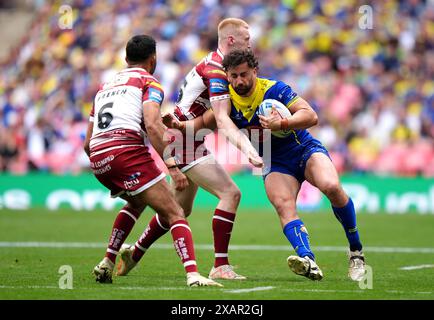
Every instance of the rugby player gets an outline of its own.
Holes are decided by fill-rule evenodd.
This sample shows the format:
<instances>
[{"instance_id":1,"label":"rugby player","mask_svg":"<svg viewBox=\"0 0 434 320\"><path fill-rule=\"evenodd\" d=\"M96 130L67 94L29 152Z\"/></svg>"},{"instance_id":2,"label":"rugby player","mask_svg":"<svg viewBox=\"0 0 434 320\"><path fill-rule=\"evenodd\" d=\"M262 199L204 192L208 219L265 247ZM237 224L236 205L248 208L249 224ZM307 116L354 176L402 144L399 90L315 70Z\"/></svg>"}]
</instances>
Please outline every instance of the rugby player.
<instances>
[{"instance_id":1,"label":"rugby player","mask_svg":"<svg viewBox=\"0 0 434 320\"><path fill-rule=\"evenodd\" d=\"M306 130L317 124L318 120L317 114L307 102L293 91L291 87L280 81L271 80L257 77L258 62L255 56L249 51L236 50L226 55L222 63L228 77L231 100L232 105L228 113L234 124L240 129L261 127L272 131L281 130L291 130L291 135L282 138L271 135L271 140L263 143L271 143L271 158L268 164L264 166L263 172L264 184L268 198L275 208L278 214L283 232L298 255L292 255L287 258L288 265L293 272L313 280L319 280L323 279L323 273L315 261L315 256L310 247L308 232L302 221L297 214L296 201L302 183L306 180L321 191L330 201L334 214L343 227L349 244L348 256L349 260L348 276L355 281L360 281L365 273L365 259L357 227L355 209L352 199L345 193L340 182L338 174L325 147ZM276 112L272 112L271 116L265 117L257 114L258 107L264 99L275 99L286 105L292 114L290 118L282 119ZM201 119L195 119L194 126L200 127L202 125L209 128L217 125L212 118L212 112L206 112Z\"/></svg>"},{"instance_id":2,"label":"rugby player","mask_svg":"<svg viewBox=\"0 0 434 320\"><path fill-rule=\"evenodd\" d=\"M219 200L213 216L212 225L215 254L214 264L209 274L209 278L216 279L241 280L246 278L236 273L229 261L228 254L228 248L235 218L241 195L238 188L224 169L209 152L204 145L204 137L195 136L195 130L183 127L181 138L175 136L175 141L171 144L180 169L188 178L188 187L181 191L175 189L175 198L184 210L186 216L190 215L198 186L216 196ZM250 41L249 26L244 20L233 18L228 18L221 21L218 26L218 47L216 51L210 53L187 74L180 89L174 115L178 121L185 121L197 118L210 109L230 109L230 99L227 78L221 64L225 55L234 50L250 48ZM134 246L126 246L120 250L121 259L118 266L117 275L126 275L137 263L149 247L168 230L167 223L157 214L151 221L143 234ZM236 128L235 133L240 141L244 142L245 152L252 163L258 163L262 166L262 160L246 136L240 134Z\"/></svg>"},{"instance_id":3,"label":"rugby player","mask_svg":"<svg viewBox=\"0 0 434 320\"><path fill-rule=\"evenodd\" d=\"M220 284L200 275L196 264L194 246L191 231L182 209L175 199L165 178L165 174L158 168L150 154L145 140L148 139L157 152L163 157L168 143L162 139L167 129L161 120L160 107L164 97L164 93L160 84L152 75L156 67L156 42L152 37L145 35L136 35L129 40L126 47L126 60L128 67L118 73L109 81L101 85L95 97L93 107L91 111L85 143L85 149L90 159L90 165L96 178L111 191L111 196L123 198L127 203L119 212L113 226L105 256L101 262L94 268L93 273L97 282L111 283L116 257L122 245L140 215L147 205L154 209L166 222L171 233L176 251L180 257L187 274L187 286L221 286ZM188 181L176 166L175 160L171 157L164 160L176 187L179 191L187 186Z\"/></svg>"}]
</instances>

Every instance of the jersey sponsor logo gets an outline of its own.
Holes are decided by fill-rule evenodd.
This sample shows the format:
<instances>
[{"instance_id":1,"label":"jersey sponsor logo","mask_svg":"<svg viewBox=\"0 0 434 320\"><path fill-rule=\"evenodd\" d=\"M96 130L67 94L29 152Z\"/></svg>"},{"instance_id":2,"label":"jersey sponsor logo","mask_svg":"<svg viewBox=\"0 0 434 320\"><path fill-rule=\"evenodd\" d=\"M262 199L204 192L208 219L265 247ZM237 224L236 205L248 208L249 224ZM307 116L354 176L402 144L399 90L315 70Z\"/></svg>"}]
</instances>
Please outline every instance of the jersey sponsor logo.
<instances>
[{"instance_id":1,"label":"jersey sponsor logo","mask_svg":"<svg viewBox=\"0 0 434 320\"><path fill-rule=\"evenodd\" d=\"M135 178L135 179L123 181L125 188L126 189L128 190L129 189L136 185L138 185L140 182L138 178Z\"/></svg>"},{"instance_id":2,"label":"jersey sponsor logo","mask_svg":"<svg viewBox=\"0 0 434 320\"><path fill-rule=\"evenodd\" d=\"M110 164L107 165L99 169L92 169L93 173L96 175L100 175L105 173L111 170L112 169Z\"/></svg>"},{"instance_id":3,"label":"jersey sponsor logo","mask_svg":"<svg viewBox=\"0 0 434 320\"><path fill-rule=\"evenodd\" d=\"M90 163L91 168L99 168L114 160L114 156L112 155L110 155L99 161L93 162L92 160Z\"/></svg>"},{"instance_id":4,"label":"jersey sponsor logo","mask_svg":"<svg viewBox=\"0 0 434 320\"><path fill-rule=\"evenodd\" d=\"M182 260L186 260L190 258L188 251L186 246L184 237L180 237L174 241L174 245L176 250L178 254L182 259Z\"/></svg>"},{"instance_id":5,"label":"jersey sponsor logo","mask_svg":"<svg viewBox=\"0 0 434 320\"><path fill-rule=\"evenodd\" d=\"M111 170L112 169L110 164L108 163L114 160L114 156L112 155L110 155L99 161L94 162L92 161L90 162L90 166L92 170L95 175L100 175L105 173Z\"/></svg>"},{"instance_id":6,"label":"jersey sponsor logo","mask_svg":"<svg viewBox=\"0 0 434 320\"><path fill-rule=\"evenodd\" d=\"M163 99L163 97L161 91L158 90L153 88L149 88L148 90L149 94L149 100L155 101L156 102L160 104L162 103Z\"/></svg>"},{"instance_id":7,"label":"jersey sponsor logo","mask_svg":"<svg viewBox=\"0 0 434 320\"><path fill-rule=\"evenodd\" d=\"M210 92L213 93L217 94L218 93L224 93L228 92L228 82L222 79L210 79Z\"/></svg>"}]
</instances>

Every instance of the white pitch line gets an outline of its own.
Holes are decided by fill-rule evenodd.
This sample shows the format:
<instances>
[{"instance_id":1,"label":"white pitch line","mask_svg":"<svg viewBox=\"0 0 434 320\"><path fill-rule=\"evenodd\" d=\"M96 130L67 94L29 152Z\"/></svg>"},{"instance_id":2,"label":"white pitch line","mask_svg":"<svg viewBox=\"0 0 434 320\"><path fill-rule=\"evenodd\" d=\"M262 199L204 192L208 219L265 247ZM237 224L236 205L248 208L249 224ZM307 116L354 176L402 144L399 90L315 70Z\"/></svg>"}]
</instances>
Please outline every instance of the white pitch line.
<instances>
[{"instance_id":1,"label":"white pitch line","mask_svg":"<svg viewBox=\"0 0 434 320\"><path fill-rule=\"evenodd\" d=\"M83 249L90 248L106 248L107 244L106 243L92 242L0 242L0 248L13 248L17 247L26 248L79 248ZM365 252L374 253L421 253L434 254L434 248L406 247L370 247L368 246L363 248ZM293 249L288 245L230 245L229 249L236 251L290 251ZM312 248L314 252L346 252L349 247L341 246L318 246ZM173 250L173 245L171 244L154 244L151 248L158 249L166 249ZM195 244L195 248L199 250L212 250L215 248L210 244Z\"/></svg>"},{"instance_id":2,"label":"white pitch line","mask_svg":"<svg viewBox=\"0 0 434 320\"><path fill-rule=\"evenodd\" d=\"M282 291L295 292L307 292L326 293L362 293L366 290L342 290L324 289L281 289Z\"/></svg>"},{"instance_id":3,"label":"white pitch line","mask_svg":"<svg viewBox=\"0 0 434 320\"><path fill-rule=\"evenodd\" d=\"M343 290L323 289L279 289L283 291L296 292L307 292L326 293L362 293L371 291L369 290ZM380 291L382 292L398 294L433 294L433 292L410 292L394 290L376 290L376 292Z\"/></svg>"},{"instance_id":4,"label":"white pitch line","mask_svg":"<svg viewBox=\"0 0 434 320\"><path fill-rule=\"evenodd\" d=\"M125 290L129 291L140 290L158 290L156 291L163 290L192 290L192 288L186 286L184 287L113 287L114 289L119 290ZM0 285L0 290L3 289L20 289L18 290L25 289L56 289L68 291L70 291L66 289L60 289L59 287L53 286L39 286L35 285L25 286L14 286ZM71 290L101 290L101 288L99 287L75 287ZM208 288L204 287L199 289L202 291L203 290L215 290L215 288L208 287Z\"/></svg>"},{"instance_id":5,"label":"white pitch line","mask_svg":"<svg viewBox=\"0 0 434 320\"><path fill-rule=\"evenodd\" d=\"M399 270L415 270L427 268L434 268L434 264L422 264L424 265L408 266L407 266L399 268Z\"/></svg>"},{"instance_id":6,"label":"white pitch line","mask_svg":"<svg viewBox=\"0 0 434 320\"><path fill-rule=\"evenodd\" d=\"M258 291L262 291L274 289L276 287L271 286L267 286L265 287L258 287L242 289L226 290L224 290L225 292L230 293L244 293Z\"/></svg>"},{"instance_id":7,"label":"white pitch line","mask_svg":"<svg viewBox=\"0 0 434 320\"><path fill-rule=\"evenodd\" d=\"M337 293L363 293L370 290L344 290L322 289L298 289L282 288L270 286L265 287L258 287L241 289L229 290L220 288L204 287L200 287L200 291L214 290L222 291L226 293L246 293L250 292L271 290L274 289L278 291L293 292ZM14 286L0 285L0 290L3 289L55 289L64 291L83 290L101 290L101 286L91 287L74 287L72 290L62 289L56 286L39 286L35 285L25 286ZM135 291L133 290L142 291L154 291L171 290L176 291L195 290L187 286L183 287L139 287L135 286L129 287L117 287L117 286L112 289L120 290ZM416 292L411 292L395 290L375 290L387 293L398 294L434 294L432 291Z\"/></svg>"},{"instance_id":8,"label":"white pitch line","mask_svg":"<svg viewBox=\"0 0 434 320\"><path fill-rule=\"evenodd\" d=\"M59 287L53 286L38 286L34 285L30 286L14 286L0 285L0 289L59 289Z\"/></svg>"}]
</instances>

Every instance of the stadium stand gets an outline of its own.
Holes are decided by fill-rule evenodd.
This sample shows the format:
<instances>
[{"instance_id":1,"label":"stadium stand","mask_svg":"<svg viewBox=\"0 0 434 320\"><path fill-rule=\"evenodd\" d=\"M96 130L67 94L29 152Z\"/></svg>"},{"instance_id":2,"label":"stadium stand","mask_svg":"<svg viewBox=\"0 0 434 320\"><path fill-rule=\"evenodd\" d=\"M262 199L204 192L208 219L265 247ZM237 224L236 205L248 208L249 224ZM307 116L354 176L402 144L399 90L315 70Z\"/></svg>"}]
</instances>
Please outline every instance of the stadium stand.
<instances>
[{"instance_id":1,"label":"stadium stand","mask_svg":"<svg viewBox=\"0 0 434 320\"><path fill-rule=\"evenodd\" d=\"M216 26L222 18L230 16L243 18L250 24L254 49L260 60L260 76L282 79L292 85L297 92L313 105L319 115L320 123L310 131L325 144L340 172L375 172L379 174L434 177L434 6L432 1L415 0L403 1L368 1L374 10L372 28L364 28L360 23L364 13L359 11L364 1L349 0L311 1L206 0L200 1L179 0L119 1L81 0L69 1L73 19L72 28L63 28L59 21L68 17L59 12L60 2L39 0L31 4L34 15L31 26L0 64L0 171L21 174L34 170L58 173L78 173L88 169L88 161L82 149L88 114L99 83L124 66L124 45L132 34L149 33L157 39L159 62L156 73L165 88L165 110L170 110L175 102L180 81L192 66L208 52L216 47ZM231 165L227 168L235 172L243 167ZM4 9L7 2L3 0L0 11Z\"/></svg>"}]
</instances>

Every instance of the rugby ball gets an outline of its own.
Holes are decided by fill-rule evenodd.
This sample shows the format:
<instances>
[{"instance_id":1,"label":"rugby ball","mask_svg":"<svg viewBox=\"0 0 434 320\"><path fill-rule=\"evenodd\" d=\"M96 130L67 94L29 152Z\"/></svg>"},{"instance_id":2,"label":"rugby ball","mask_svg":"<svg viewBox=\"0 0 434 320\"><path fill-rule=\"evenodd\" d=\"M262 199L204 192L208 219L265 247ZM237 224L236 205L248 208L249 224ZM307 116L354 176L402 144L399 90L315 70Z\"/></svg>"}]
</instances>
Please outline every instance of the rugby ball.
<instances>
[{"instance_id":1,"label":"rugby ball","mask_svg":"<svg viewBox=\"0 0 434 320\"><path fill-rule=\"evenodd\" d=\"M288 118L292 116L292 115L288 109L284 104L277 100L271 99L266 99L259 105L257 113L260 115L267 117L270 116L273 106L277 112L280 116L282 118ZM291 130L280 130L276 131L271 132L274 136L282 138L286 137L291 134Z\"/></svg>"}]
</instances>

